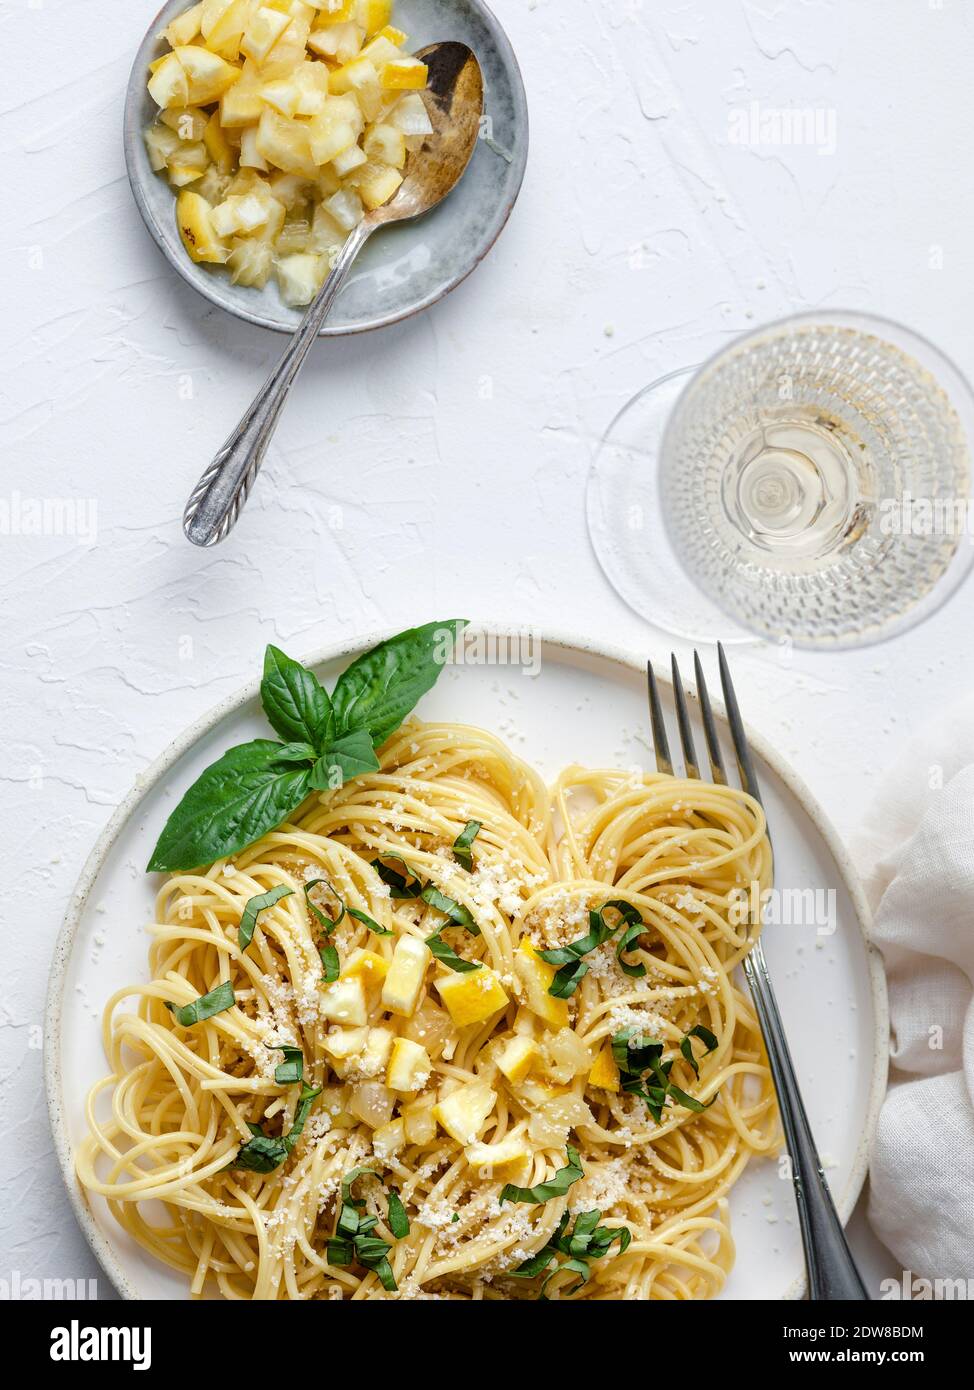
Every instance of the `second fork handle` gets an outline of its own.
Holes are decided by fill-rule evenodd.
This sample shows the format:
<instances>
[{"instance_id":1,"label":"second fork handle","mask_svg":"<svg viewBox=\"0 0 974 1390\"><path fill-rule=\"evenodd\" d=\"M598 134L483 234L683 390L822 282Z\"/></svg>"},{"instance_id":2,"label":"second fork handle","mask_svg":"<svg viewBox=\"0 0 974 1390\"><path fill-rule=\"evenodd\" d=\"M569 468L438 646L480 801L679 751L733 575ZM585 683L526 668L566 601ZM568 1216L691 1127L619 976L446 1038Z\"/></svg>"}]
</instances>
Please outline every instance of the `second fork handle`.
<instances>
[{"instance_id":1,"label":"second fork handle","mask_svg":"<svg viewBox=\"0 0 974 1390\"><path fill-rule=\"evenodd\" d=\"M797 1082L782 1022L772 989L762 946L759 939L743 963L765 1042L790 1159L809 1282L809 1300L869 1300L869 1296L853 1258L826 1181Z\"/></svg>"},{"instance_id":2,"label":"second fork handle","mask_svg":"<svg viewBox=\"0 0 974 1390\"><path fill-rule=\"evenodd\" d=\"M200 479L187 504L183 520L184 534L195 545L208 546L222 541L234 525L258 473L289 392L329 312L351 266L374 227L367 220L359 223L346 240L323 287L310 306L282 357L240 421Z\"/></svg>"}]
</instances>

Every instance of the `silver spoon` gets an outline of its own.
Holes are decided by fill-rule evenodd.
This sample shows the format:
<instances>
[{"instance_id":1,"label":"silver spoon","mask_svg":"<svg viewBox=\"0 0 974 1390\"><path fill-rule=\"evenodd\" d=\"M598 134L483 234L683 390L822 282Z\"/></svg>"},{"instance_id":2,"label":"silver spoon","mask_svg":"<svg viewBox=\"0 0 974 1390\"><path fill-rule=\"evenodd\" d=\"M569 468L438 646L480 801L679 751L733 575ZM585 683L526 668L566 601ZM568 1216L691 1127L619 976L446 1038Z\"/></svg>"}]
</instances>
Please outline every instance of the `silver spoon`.
<instances>
[{"instance_id":1,"label":"silver spoon","mask_svg":"<svg viewBox=\"0 0 974 1390\"><path fill-rule=\"evenodd\" d=\"M408 155L404 180L395 196L386 204L368 213L349 235L326 282L310 306L282 358L239 423L202 476L187 504L183 520L184 533L192 543L205 547L223 541L234 525L253 485L289 393L359 251L377 227L418 217L435 207L459 183L473 153L480 130L483 107L483 81L480 66L472 51L463 43L447 41L428 46L417 53L429 68L428 87L423 94L433 130L420 149Z\"/></svg>"}]
</instances>

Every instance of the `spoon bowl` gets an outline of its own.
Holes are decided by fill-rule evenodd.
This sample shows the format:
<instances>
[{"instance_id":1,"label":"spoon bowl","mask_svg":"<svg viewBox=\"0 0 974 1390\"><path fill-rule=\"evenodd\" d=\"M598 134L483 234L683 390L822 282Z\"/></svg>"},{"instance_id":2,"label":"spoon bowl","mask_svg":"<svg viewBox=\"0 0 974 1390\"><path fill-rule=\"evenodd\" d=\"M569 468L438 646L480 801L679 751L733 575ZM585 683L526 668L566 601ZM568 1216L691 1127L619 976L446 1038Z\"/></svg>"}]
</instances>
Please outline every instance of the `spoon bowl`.
<instances>
[{"instance_id":1,"label":"spoon bowl","mask_svg":"<svg viewBox=\"0 0 974 1390\"><path fill-rule=\"evenodd\" d=\"M390 202L370 211L350 232L324 285L309 306L280 361L237 426L200 479L188 501L183 518L184 534L194 544L207 547L223 540L235 524L258 473L290 391L358 253L375 230L393 223L412 220L432 210L456 187L466 171L480 133L483 110L483 78L475 54L463 43L447 40L419 51L428 67L428 88L423 97L433 128L419 150L411 153L402 183Z\"/></svg>"}]
</instances>

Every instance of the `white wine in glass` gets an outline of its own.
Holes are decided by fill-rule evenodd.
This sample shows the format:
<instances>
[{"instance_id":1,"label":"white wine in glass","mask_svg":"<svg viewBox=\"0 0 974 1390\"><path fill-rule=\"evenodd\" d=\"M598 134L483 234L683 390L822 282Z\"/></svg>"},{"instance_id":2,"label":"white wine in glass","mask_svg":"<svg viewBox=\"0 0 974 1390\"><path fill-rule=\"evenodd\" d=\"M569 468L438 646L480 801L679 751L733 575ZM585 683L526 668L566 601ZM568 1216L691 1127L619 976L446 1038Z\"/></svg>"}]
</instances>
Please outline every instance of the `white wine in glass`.
<instances>
[{"instance_id":1,"label":"white wine in glass","mask_svg":"<svg viewBox=\"0 0 974 1390\"><path fill-rule=\"evenodd\" d=\"M633 605L668 629L696 639L720 635L720 619L759 636L811 647L858 645L887 638L927 616L955 589L974 559L974 528L971 524L969 438L974 437L974 404L968 384L947 358L908 329L864 314L822 312L780 321L741 338L709 360L676 390L672 376L641 393L614 422L593 472L588 509L593 542L609 578ZM649 483L654 481L657 516L632 524L646 513Z\"/></svg>"}]
</instances>

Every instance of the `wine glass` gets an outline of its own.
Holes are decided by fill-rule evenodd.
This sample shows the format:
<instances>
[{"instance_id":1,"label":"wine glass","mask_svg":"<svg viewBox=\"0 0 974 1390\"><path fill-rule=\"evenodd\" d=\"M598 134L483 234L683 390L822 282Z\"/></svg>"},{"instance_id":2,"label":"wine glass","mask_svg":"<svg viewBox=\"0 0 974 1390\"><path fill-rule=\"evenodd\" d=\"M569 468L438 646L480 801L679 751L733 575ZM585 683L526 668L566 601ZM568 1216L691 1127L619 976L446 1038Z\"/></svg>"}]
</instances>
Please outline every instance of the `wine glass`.
<instances>
[{"instance_id":1,"label":"wine glass","mask_svg":"<svg viewBox=\"0 0 974 1390\"><path fill-rule=\"evenodd\" d=\"M612 422L593 468L588 495L589 527L597 555L611 582L635 609L664 628L693 640L774 638L807 647L858 646L900 633L934 611L959 584L973 560L969 440L974 437L974 397L961 373L933 346L900 325L857 313L824 312L791 317L741 337L700 367L672 374L642 391Z\"/></svg>"}]
</instances>

